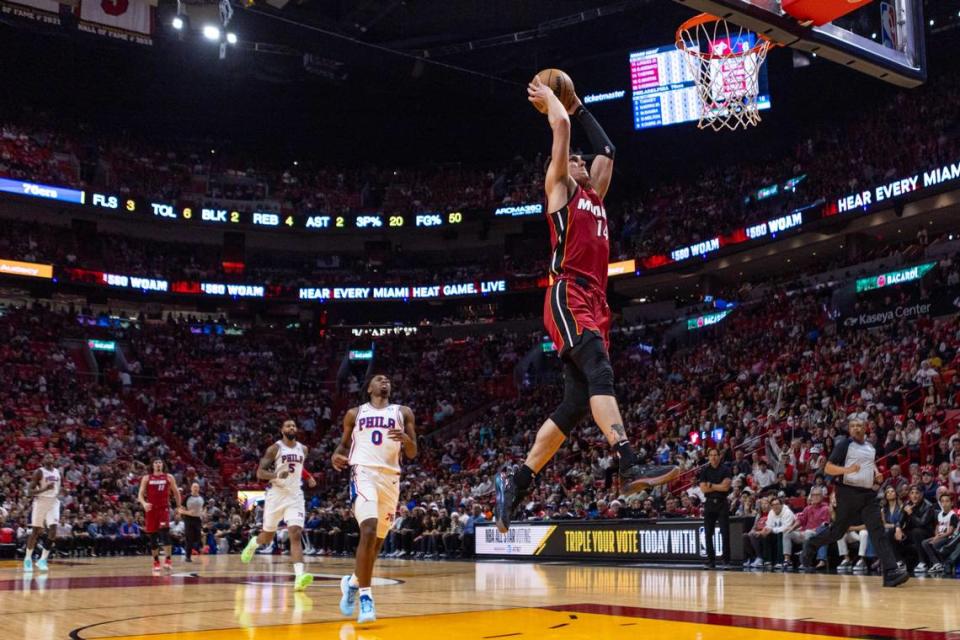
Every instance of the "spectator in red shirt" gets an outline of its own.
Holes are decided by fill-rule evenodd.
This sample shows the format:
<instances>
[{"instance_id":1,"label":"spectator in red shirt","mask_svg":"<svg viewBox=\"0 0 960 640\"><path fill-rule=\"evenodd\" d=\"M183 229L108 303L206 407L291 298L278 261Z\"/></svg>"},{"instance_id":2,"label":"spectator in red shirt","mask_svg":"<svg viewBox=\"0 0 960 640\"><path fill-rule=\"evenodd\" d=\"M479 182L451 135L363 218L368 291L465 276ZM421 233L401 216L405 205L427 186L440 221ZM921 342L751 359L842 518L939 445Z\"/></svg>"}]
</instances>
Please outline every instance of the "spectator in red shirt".
<instances>
[{"instance_id":1,"label":"spectator in red shirt","mask_svg":"<svg viewBox=\"0 0 960 640\"><path fill-rule=\"evenodd\" d=\"M824 500L821 491L813 490L809 497L809 503L797 517L795 523L791 529L784 534L784 567L790 566L792 562L792 555L795 542L802 548L804 543L815 535L821 527L828 526L830 522L830 508ZM817 568L826 568L826 547L822 547L818 550L821 555Z\"/></svg>"}]
</instances>

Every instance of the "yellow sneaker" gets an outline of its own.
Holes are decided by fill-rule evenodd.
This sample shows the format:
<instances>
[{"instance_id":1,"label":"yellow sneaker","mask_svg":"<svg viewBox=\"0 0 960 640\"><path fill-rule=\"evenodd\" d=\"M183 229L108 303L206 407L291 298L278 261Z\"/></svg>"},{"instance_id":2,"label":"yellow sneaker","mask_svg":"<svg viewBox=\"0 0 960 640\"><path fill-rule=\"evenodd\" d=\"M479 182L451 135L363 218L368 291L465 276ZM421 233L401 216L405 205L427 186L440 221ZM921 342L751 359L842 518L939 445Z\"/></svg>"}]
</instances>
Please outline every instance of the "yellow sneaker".
<instances>
[{"instance_id":1,"label":"yellow sneaker","mask_svg":"<svg viewBox=\"0 0 960 640\"><path fill-rule=\"evenodd\" d=\"M304 591L314 580L313 574L308 573L304 573L297 577L296 577L294 585L295 585L295 591Z\"/></svg>"}]
</instances>

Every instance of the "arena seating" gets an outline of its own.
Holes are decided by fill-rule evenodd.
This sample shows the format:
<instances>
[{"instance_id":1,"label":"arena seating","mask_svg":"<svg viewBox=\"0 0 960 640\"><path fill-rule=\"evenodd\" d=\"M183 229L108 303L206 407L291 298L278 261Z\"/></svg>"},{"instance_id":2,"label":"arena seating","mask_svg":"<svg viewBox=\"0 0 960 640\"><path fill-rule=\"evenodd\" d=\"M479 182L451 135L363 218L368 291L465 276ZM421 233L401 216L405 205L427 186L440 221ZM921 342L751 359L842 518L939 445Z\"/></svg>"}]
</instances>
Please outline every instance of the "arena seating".
<instances>
[{"instance_id":1,"label":"arena seating","mask_svg":"<svg viewBox=\"0 0 960 640\"><path fill-rule=\"evenodd\" d=\"M671 487L626 499L618 494L613 461L596 428L586 421L541 476L523 509L524 518L696 517L700 499L690 481L717 426L725 428L720 449L738 468L733 500L735 511L751 514L750 494L764 491L761 460L783 476L776 488L801 507L847 417L859 413L868 419L887 474L895 462L915 484L924 465L939 465L935 482L957 491L960 452L954 452L960 385L955 373L960 355L960 320L957 316L900 323L873 332L835 325L830 315L831 289L777 293L741 307L724 323L702 331L694 342L671 344L659 330L615 334L612 351L624 416L644 458L680 464L688 473ZM314 526L308 527L314 553L349 553L354 540L344 477L329 466L344 409L362 400L359 378L338 389L335 372L349 341L311 338L294 331L251 328L242 336L196 335L185 324L137 322L126 328L82 326L73 313L37 307L5 309L0 317L3 444L6 467L35 468L43 451L52 451L66 471L69 517L75 532L104 515L106 531L121 518L141 519L133 499L137 478L152 455L164 455L183 484L197 471L211 504L211 528L231 529L230 520L243 522L234 536L238 540L257 517L238 508L234 491L252 480L257 459L287 415L298 420L312 449L308 465L320 484L308 497ZM423 434L420 458L405 467L401 499L408 512L386 552L426 557L470 553L466 535L492 506L492 473L521 460L542 420L559 400L559 388L548 379L527 382L519 394L512 383L514 365L541 337L481 332L467 341L434 341L429 336L383 337L376 346L396 384L396 399L413 407ZM114 338L122 345L126 378L110 364L98 371L85 360L80 337ZM8 515L3 523L23 534L28 502L22 498L22 474L0 473L0 492ZM958 262L948 259L928 286L935 291L960 276ZM125 552L131 549L109 540L96 545L73 541L75 551Z\"/></svg>"}]
</instances>

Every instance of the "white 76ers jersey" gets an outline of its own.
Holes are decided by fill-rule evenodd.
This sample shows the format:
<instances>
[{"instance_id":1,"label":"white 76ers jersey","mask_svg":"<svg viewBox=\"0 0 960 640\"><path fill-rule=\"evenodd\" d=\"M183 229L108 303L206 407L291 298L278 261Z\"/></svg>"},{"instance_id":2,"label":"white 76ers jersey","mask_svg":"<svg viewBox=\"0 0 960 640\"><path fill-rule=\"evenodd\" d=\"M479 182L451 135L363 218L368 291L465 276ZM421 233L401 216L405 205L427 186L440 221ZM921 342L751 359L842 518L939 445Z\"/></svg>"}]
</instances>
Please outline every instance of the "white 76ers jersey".
<instances>
[{"instance_id":1,"label":"white 76ers jersey","mask_svg":"<svg viewBox=\"0 0 960 640\"><path fill-rule=\"evenodd\" d=\"M400 406L391 404L382 409L378 409L367 403L359 407L353 431L349 462L351 466L358 465L386 470L400 474L400 465L401 443L387 437L390 430L404 430L404 422Z\"/></svg>"},{"instance_id":2,"label":"white 76ers jersey","mask_svg":"<svg viewBox=\"0 0 960 640\"><path fill-rule=\"evenodd\" d=\"M41 467L42 477L39 484L40 488L53 483L53 488L37 493L35 497L50 498L57 498L60 492L61 480L60 471L56 469L51 470Z\"/></svg>"},{"instance_id":3,"label":"white 76ers jersey","mask_svg":"<svg viewBox=\"0 0 960 640\"><path fill-rule=\"evenodd\" d=\"M277 444L277 452L275 460L275 472L278 473L283 470L288 471L289 475L283 479L276 478L271 481L270 493L289 495L302 494L302 475L305 453L303 445L298 442L292 447L287 447L281 439Z\"/></svg>"}]
</instances>

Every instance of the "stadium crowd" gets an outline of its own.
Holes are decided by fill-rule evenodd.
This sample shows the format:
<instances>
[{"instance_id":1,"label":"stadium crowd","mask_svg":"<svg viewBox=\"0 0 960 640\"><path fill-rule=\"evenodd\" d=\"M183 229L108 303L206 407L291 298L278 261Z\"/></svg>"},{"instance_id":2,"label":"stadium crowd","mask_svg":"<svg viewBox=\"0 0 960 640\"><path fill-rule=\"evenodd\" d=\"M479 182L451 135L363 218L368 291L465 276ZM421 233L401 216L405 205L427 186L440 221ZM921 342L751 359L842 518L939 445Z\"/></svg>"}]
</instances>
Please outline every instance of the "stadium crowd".
<instances>
[{"instance_id":1,"label":"stadium crowd","mask_svg":"<svg viewBox=\"0 0 960 640\"><path fill-rule=\"evenodd\" d=\"M820 511L790 525L822 522L821 491L830 490L823 466L850 417L865 419L889 484L902 504L915 501L927 519L905 523L897 541L905 560L919 571L936 566L922 544L935 535L937 502L960 490L960 437L955 433L960 385L954 374L960 358L960 318L901 320L869 331L837 321L831 288L777 291L772 297L741 306L721 324L678 338L659 328L615 333L612 351L624 416L643 458L680 465L686 472L675 485L627 498L618 493L613 459L595 427L585 422L538 479L523 508L520 519L699 517L704 499L692 478L710 446L717 446L736 476L730 498L733 514L763 517L765 508L799 514ZM258 457L272 440L283 417L294 416L312 450L307 466L319 483L308 495L307 549L313 554L349 554L358 540L344 478L329 466L344 409L361 401L363 370L340 371L346 345L296 332L250 328L241 336L194 334L187 324L137 322L124 327L90 327L77 321L77 313L35 306L5 309L0 319L0 395L5 472L0 475L0 492L12 536L23 540L28 505L23 485L44 452L53 452L66 477L62 552L121 553L139 550L142 515L135 502L137 480L152 456L164 456L183 487L198 479L207 498L210 545L227 551L243 541L259 515L238 506L235 490L251 479ZM396 401L412 406L424 433L420 457L404 468L400 513L383 551L396 556L432 557L470 555L475 526L490 517L493 472L520 463L540 424L559 399L553 358L545 355L536 376L525 376L521 391L504 384L528 350L539 347L540 335L479 334L467 340L440 342L425 336L392 336L377 340L378 365L394 378ZM922 286L933 297L960 278L960 264L948 258ZM90 363L82 338L117 339L122 357ZM848 567L869 553L858 532L838 551ZM772 567L785 564L777 546L761 541L747 546ZM774 533L782 538L794 533L785 526Z\"/></svg>"},{"instance_id":2,"label":"stadium crowd","mask_svg":"<svg viewBox=\"0 0 960 640\"><path fill-rule=\"evenodd\" d=\"M685 473L675 485L627 498L617 491L615 459L590 423L574 431L559 457L542 472L519 519L700 517L704 498L694 479L712 445L734 472L731 511L755 519L746 543L752 566L785 567L790 546L829 521L830 483L823 466L852 416L866 421L883 470L887 522L904 559L918 571L940 564L925 542L957 534L957 524L936 516L953 508L960 485L959 406L960 318L903 319L869 330L839 322L834 288L811 286L774 286L768 297L751 300L718 325L679 338L667 328L616 332L611 350L623 414L643 458L681 466ZM0 502L8 536L23 543L29 507L24 484L46 452L66 474L60 551L70 553L131 553L143 549L142 514L135 500L138 480L152 457L164 457L183 489L196 480L204 491L210 548L235 549L256 525L259 513L237 504L236 489L253 481L255 464L285 417L296 419L312 452L308 465L319 485L308 497L307 547L314 554L350 554L358 539L343 476L329 466L343 411L363 398L364 369L346 366L347 340L251 326L240 335L197 334L189 322L136 320L123 326L83 324L81 312L37 305L4 307L0 316ZM437 341L429 334L376 338L377 366L385 367L396 387L395 400L412 406L423 436L420 458L407 465L402 482L402 507L383 549L387 555L429 557L470 555L476 525L489 519L495 471L520 463L540 424L560 399L550 355L534 375L514 376L517 366L542 337L479 331L468 339ZM164 150L131 139L111 140L10 121L0 126L0 176L202 204L228 201L273 204L282 211L446 210L540 200L540 162L517 159L497 170L442 167L409 170L316 167L304 162L275 166L261 159L188 144ZM898 98L843 128L831 127L802 132L793 156L711 170L698 178L697 189L684 181L626 197L614 224L613 255L644 257L729 231L753 220L956 159L960 76L947 74L922 89L922 99ZM91 244L74 229L5 221L0 230L0 257L171 278L226 276L221 256L201 246L102 234ZM376 265L344 257L268 256L251 253L243 276L287 284L318 277L345 283L373 274L386 284L393 278L463 278L492 273L543 272L540 258L425 267L402 257ZM960 263L952 257L920 286L925 300L960 286ZM841 566L869 568L870 544L854 530L836 549ZM774 199L744 198L747 193L803 175L804 179ZM84 345L89 338L115 339L121 347L113 358L93 355ZM883 304L908 298L903 288L892 288ZM698 216L670 216L678 209L702 211Z\"/></svg>"}]
</instances>

